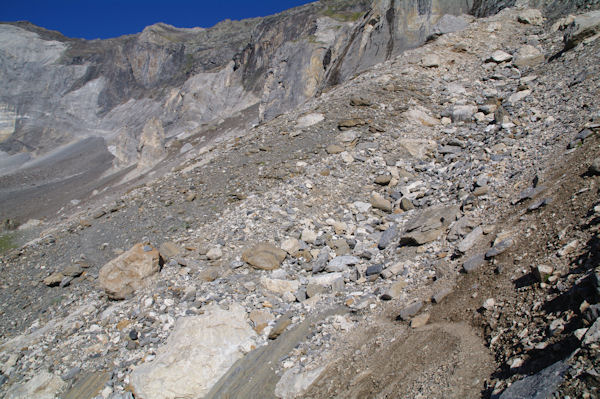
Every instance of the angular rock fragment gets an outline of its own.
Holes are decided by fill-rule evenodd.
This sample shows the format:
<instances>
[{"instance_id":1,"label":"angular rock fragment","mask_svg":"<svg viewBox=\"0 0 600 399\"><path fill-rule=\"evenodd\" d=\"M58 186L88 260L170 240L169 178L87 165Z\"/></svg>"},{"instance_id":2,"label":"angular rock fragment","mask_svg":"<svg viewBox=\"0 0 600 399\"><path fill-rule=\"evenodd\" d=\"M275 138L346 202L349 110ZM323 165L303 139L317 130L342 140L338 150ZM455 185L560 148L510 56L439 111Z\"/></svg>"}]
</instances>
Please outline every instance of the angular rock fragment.
<instances>
[{"instance_id":1,"label":"angular rock fragment","mask_svg":"<svg viewBox=\"0 0 600 399\"><path fill-rule=\"evenodd\" d=\"M405 321L409 320L412 316L416 315L421 309L423 307L423 303L420 301L415 301L407 306L403 309L401 310L399 315L397 319Z\"/></svg>"},{"instance_id":2,"label":"angular rock fragment","mask_svg":"<svg viewBox=\"0 0 600 399\"><path fill-rule=\"evenodd\" d=\"M273 270L279 268L281 264L286 257L286 252L279 248L278 248L271 244L266 243L262 243L248 248L242 253L242 260L257 269L266 270Z\"/></svg>"},{"instance_id":3,"label":"angular rock fragment","mask_svg":"<svg viewBox=\"0 0 600 399\"><path fill-rule=\"evenodd\" d=\"M371 204L374 208L382 210L382 211L390 213L393 209L392 203L388 200L384 198L381 194L377 193L373 193L371 196L370 201Z\"/></svg>"},{"instance_id":4,"label":"angular rock fragment","mask_svg":"<svg viewBox=\"0 0 600 399\"><path fill-rule=\"evenodd\" d=\"M513 60L513 64L519 67L532 67L541 63L545 60L544 54L538 49L536 47L529 45L525 45L520 48L516 53Z\"/></svg>"},{"instance_id":5,"label":"angular rock fragment","mask_svg":"<svg viewBox=\"0 0 600 399\"><path fill-rule=\"evenodd\" d=\"M381 237L378 244L378 249L382 250L388 247L395 239L398 233L397 225L395 223L389 226L381 236Z\"/></svg>"},{"instance_id":6,"label":"angular rock fragment","mask_svg":"<svg viewBox=\"0 0 600 399\"><path fill-rule=\"evenodd\" d=\"M158 250L140 243L135 245L133 248L114 259L102 267L99 273L99 283L111 299L124 299L131 295L145 284L147 279L159 271L163 261Z\"/></svg>"},{"instance_id":7,"label":"angular rock fragment","mask_svg":"<svg viewBox=\"0 0 600 399\"><path fill-rule=\"evenodd\" d=\"M575 47L586 39L597 38L600 36L600 10L593 11L580 15L576 16L574 21L567 30L564 37L565 49L568 50Z\"/></svg>"},{"instance_id":8,"label":"angular rock fragment","mask_svg":"<svg viewBox=\"0 0 600 399\"><path fill-rule=\"evenodd\" d=\"M539 282L546 282L547 280L552 274L554 270L551 266L543 265L538 265L531 268L534 275Z\"/></svg>"},{"instance_id":9,"label":"angular rock fragment","mask_svg":"<svg viewBox=\"0 0 600 399\"><path fill-rule=\"evenodd\" d=\"M487 259L492 258L499 255L503 253L511 247L514 243L514 241L510 238L508 238L501 241L492 247L491 249L486 252L485 257Z\"/></svg>"},{"instance_id":10,"label":"angular rock fragment","mask_svg":"<svg viewBox=\"0 0 600 399\"><path fill-rule=\"evenodd\" d=\"M460 212L458 206L440 206L427 209L413 219L408 225L400 240L400 245L421 245L437 240L450 224L455 221L457 216Z\"/></svg>"}]
</instances>

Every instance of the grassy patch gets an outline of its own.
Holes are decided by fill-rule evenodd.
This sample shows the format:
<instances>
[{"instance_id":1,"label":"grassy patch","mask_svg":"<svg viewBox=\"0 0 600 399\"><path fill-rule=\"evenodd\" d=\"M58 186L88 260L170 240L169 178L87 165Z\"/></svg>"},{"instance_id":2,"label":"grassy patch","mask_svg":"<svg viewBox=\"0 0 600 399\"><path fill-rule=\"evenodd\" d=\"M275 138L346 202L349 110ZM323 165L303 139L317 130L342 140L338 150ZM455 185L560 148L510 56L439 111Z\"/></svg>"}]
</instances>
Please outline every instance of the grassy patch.
<instances>
[{"instance_id":1,"label":"grassy patch","mask_svg":"<svg viewBox=\"0 0 600 399\"><path fill-rule=\"evenodd\" d=\"M0 235L0 254L4 253L8 251L17 247L16 243L15 242L15 238L16 238L14 233L6 233Z\"/></svg>"},{"instance_id":2,"label":"grassy patch","mask_svg":"<svg viewBox=\"0 0 600 399\"><path fill-rule=\"evenodd\" d=\"M329 6L328 8L324 13L325 16L329 17L342 22L353 22L357 20L362 16L363 12L349 12L337 11Z\"/></svg>"}]
</instances>

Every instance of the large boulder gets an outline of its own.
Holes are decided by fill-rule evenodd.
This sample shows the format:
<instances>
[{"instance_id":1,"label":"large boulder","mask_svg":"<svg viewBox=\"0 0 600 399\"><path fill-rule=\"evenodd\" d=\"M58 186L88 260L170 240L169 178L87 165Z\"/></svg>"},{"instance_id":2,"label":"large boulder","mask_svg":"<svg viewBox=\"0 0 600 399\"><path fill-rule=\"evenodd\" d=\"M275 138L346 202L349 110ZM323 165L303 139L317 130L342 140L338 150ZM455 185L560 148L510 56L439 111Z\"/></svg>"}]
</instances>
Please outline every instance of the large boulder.
<instances>
[{"instance_id":1,"label":"large boulder","mask_svg":"<svg viewBox=\"0 0 600 399\"><path fill-rule=\"evenodd\" d=\"M245 310L239 304L233 304L226 311L215 305L211 305L205 308L205 313L200 316L186 317L178 319L166 345L158 349L156 358L151 362L143 364L135 369L130 376L131 385L137 397L148 399L196 398L205 396L211 388L227 371L234 363L252 349L255 342L256 335L248 322Z\"/></svg>"},{"instance_id":2,"label":"large boulder","mask_svg":"<svg viewBox=\"0 0 600 399\"><path fill-rule=\"evenodd\" d=\"M286 258L287 254L284 250L278 248L271 244L265 243L261 243L248 248L242 253L242 260L257 269L266 270L273 270L279 268L284 259Z\"/></svg>"},{"instance_id":3,"label":"large boulder","mask_svg":"<svg viewBox=\"0 0 600 399\"><path fill-rule=\"evenodd\" d=\"M163 262L158 250L147 245L140 244L136 244L133 248L119 256L103 266L99 273L99 283L111 299L124 299L130 296L137 290L143 287L149 277L158 272Z\"/></svg>"}]
</instances>

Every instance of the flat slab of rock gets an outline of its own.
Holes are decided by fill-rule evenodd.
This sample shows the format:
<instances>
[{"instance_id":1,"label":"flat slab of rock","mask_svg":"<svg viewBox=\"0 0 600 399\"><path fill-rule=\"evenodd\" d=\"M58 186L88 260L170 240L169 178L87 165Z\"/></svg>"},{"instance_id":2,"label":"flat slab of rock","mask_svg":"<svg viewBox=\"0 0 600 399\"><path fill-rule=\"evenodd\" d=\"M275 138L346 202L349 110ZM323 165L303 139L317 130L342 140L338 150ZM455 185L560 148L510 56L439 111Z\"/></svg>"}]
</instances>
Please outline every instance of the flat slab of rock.
<instances>
[{"instance_id":1,"label":"flat slab of rock","mask_svg":"<svg viewBox=\"0 0 600 399\"><path fill-rule=\"evenodd\" d=\"M180 247L175 243L171 241L167 241L160 245L159 249L160 255L168 259L173 258L181 254L182 251Z\"/></svg>"},{"instance_id":2,"label":"flat slab of rock","mask_svg":"<svg viewBox=\"0 0 600 399\"><path fill-rule=\"evenodd\" d=\"M513 59L512 55L505 52L501 50L497 50L485 61L498 63L507 62Z\"/></svg>"},{"instance_id":3,"label":"flat slab of rock","mask_svg":"<svg viewBox=\"0 0 600 399\"><path fill-rule=\"evenodd\" d=\"M518 21L525 24L538 25L542 25L544 21L544 18L540 10L536 9L526 9L521 12L518 16Z\"/></svg>"},{"instance_id":4,"label":"flat slab of rock","mask_svg":"<svg viewBox=\"0 0 600 399\"><path fill-rule=\"evenodd\" d=\"M246 249L242 255L242 260L257 269L266 270L273 270L279 268L281 264L287 255L285 251L271 244L265 243L261 243Z\"/></svg>"},{"instance_id":5,"label":"flat slab of rock","mask_svg":"<svg viewBox=\"0 0 600 399\"><path fill-rule=\"evenodd\" d=\"M143 287L147 279L158 272L162 263L162 259L157 249L141 244L136 244L133 248L106 264L100 269L99 276L99 283L111 299L124 299L132 294L137 290Z\"/></svg>"},{"instance_id":6,"label":"flat slab of rock","mask_svg":"<svg viewBox=\"0 0 600 399\"><path fill-rule=\"evenodd\" d=\"M136 368L131 375L131 385L136 395L145 399L168 399L204 397L212 387L228 370L233 364L252 348L256 334L249 324L245 310L240 305L234 304L228 310L224 310L215 305L208 306L203 315L178 319L166 345L158 349L155 359Z\"/></svg>"},{"instance_id":7,"label":"flat slab of rock","mask_svg":"<svg viewBox=\"0 0 600 399\"><path fill-rule=\"evenodd\" d=\"M515 382L500 395L500 399L517 399L546 398L551 397L563 380L565 374L570 366L564 361L560 361L552 365L533 375L525 377L521 380Z\"/></svg>"},{"instance_id":8,"label":"flat slab of rock","mask_svg":"<svg viewBox=\"0 0 600 399\"><path fill-rule=\"evenodd\" d=\"M448 206L446 207L433 207L427 209L413 219L408 225L400 240L400 245L422 245L437 240L450 224L455 221L460 211L458 206Z\"/></svg>"},{"instance_id":9,"label":"flat slab of rock","mask_svg":"<svg viewBox=\"0 0 600 399\"><path fill-rule=\"evenodd\" d=\"M483 228L480 226L478 226L465 236L458 246L458 250L463 253L467 252L471 248L475 245L475 244L483 235Z\"/></svg>"}]
</instances>

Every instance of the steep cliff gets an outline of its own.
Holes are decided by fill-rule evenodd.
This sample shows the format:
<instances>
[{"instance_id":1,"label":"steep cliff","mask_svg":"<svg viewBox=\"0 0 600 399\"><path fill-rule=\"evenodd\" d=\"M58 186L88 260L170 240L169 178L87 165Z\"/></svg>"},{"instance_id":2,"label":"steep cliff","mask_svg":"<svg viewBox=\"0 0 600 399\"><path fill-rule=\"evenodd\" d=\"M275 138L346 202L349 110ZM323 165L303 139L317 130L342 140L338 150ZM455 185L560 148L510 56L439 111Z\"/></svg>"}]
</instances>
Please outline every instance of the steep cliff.
<instances>
[{"instance_id":1,"label":"steep cliff","mask_svg":"<svg viewBox=\"0 0 600 399\"><path fill-rule=\"evenodd\" d=\"M236 21L224 21L211 28L180 29L162 23L147 27L142 33L112 39L88 41L68 38L24 22L0 24L0 175L27 168L31 159L91 137L99 138L112 156L103 157L105 164L89 166L105 172L137 165L138 174L147 171L181 147L188 138L202 136L207 129L218 132L234 128L241 132L252 124L271 119L378 63L425 42L429 37L462 29L466 20L453 16L468 13L483 15L503 7L503 2L480 0L350 0L323 0L267 17ZM64 169L57 177L72 175L76 171ZM229 118L236 123L225 123Z\"/></svg>"}]
</instances>

